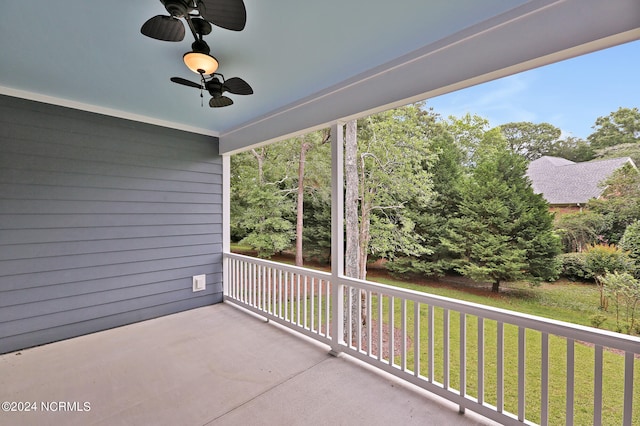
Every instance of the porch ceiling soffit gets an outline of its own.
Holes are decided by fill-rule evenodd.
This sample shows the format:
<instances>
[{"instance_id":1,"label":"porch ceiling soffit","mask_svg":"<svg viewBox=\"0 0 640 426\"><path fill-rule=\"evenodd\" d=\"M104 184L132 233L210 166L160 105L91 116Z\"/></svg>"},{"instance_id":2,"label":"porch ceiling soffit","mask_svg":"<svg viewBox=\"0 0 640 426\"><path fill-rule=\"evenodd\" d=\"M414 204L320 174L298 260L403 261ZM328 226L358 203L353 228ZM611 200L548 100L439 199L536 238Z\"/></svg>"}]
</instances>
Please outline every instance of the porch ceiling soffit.
<instances>
[{"instance_id":1,"label":"porch ceiling soffit","mask_svg":"<svg viewBox=\"0 0 640 426\"><path fill-rule=\"evenodd\" d=\"M640 3L636 0L566 0L562 1L533 1L386 63L221 134L220 141L220 153L230 154L244 150L251 146L266 144L325 127L336 121L344 121L439 95L634 40L640 39Z\"/></svg>"}]
</instances>

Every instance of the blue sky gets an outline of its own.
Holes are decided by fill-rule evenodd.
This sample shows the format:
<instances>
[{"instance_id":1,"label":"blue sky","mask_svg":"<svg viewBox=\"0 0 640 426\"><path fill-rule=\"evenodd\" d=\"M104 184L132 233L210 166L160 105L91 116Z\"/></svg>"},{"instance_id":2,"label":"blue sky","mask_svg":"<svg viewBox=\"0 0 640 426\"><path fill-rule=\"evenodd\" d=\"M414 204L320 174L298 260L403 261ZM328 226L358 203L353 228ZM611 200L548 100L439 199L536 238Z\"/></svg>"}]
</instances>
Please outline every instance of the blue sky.
<instances>
[{"instance_id":1,"label":"blue sky","mask_svg":"<svg viewBox=\"0 0 640 426\"><path fill-rule=\"evenodd\" d=\"M598 117L607 115L621 107L640 107L640 40L593 53L483 84L428 100L427 104L443 117L451 115L461 117L467 113L476 114L489 120L491 127L510 122L525 121L537 123L547 122L561 129L564 136L573 136L585 139L593 131L592 127Z\"/></svg>"}]
</instances>

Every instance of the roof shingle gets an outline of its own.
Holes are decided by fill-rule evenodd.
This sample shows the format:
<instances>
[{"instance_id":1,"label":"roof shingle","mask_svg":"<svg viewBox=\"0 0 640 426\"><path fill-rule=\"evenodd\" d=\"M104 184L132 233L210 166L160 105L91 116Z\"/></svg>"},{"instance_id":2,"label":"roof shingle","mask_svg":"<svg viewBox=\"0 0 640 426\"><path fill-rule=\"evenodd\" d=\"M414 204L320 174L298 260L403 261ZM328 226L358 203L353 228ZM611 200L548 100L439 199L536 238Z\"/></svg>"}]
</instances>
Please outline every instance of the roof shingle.
<instances>
[{"instance_id":1,"label":"roof shingle","mask_svg":"<svg viewBox=\"0 0 640 426\"><path fill-rule=\"evenodd\" d=\"M577 163L558 157L544 156L529 163L527 175L530 179L535 193L541 193L546 200L552 205L586 204L590 199L599 197L605 189L601 184L606 179L615 171L628 162L635 167L632 159L628 157L610 159L588 162Z\"/></svg>"}]
</instances>

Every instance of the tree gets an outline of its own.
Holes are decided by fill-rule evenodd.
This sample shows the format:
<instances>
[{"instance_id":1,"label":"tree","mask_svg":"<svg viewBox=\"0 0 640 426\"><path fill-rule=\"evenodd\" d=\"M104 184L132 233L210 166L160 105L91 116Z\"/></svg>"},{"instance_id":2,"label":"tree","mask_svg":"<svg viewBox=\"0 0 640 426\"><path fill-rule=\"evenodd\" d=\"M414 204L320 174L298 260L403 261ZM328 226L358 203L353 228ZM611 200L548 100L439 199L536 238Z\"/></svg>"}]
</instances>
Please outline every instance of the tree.
<instances>
[{"instance_id":1,"label":"tree","mask_svg":"<svg viewBox=\"0 0 640 426\"><path fill-rule=\"evenodd\" d=\"M588 142L582 139L570 136L564 139L561 139L551 144L550 148L548 150L544 155L548 155L567 159L568 160L576 162L583 162L592 160L596 155L594 150Z\"/></svg>"},{"instance_id":2,"label":"tree","mask_svg":"<svg viewBox=\"0 0 640 426\"><path fill-rule=\"evenodd\" d=\"M313 132L298 138L299 143L298 175L296 193L296 241L295 262L296 266L303 266L304 260L303 246L304 238L304 198L306 189L305 186L305 170L307 155L308 152L319 145L325 143L329 140L330 134L328 130L317 132Z\"/></svg>"},{"instance_id":3,"label":"tree","mask_svg":"<svg viewBox=\"0 0 640 426\"><path fill-rule=\"evenodd\" d=\"M640 142L640 110L637 108L627 108L621 107L616 111L611 113L607 116L597 118L593 127L595 131L587 138L593 148L598 149L623 144L636 143Z\"/></svg>"},{"instance_id":4,"label":"tree","mask_svg":"<svg viewBox=\"0 0 640 426\"><path fill-rule=\"evenodd\" d=\"M477 164L462 186L462 200L460 206L460 217L455 220L452 237L460 248L464 262L457 270L475 280L492 282L492 291L498 292L502 282L527 278L534 280L549 280L557 278L559 267L556 259L560 246L559 238L552 230L553 216L549 213L547 204L540 194L534 194L529 181L525 178L526 160L507 148L504 141L495 140L493 145L485 148Z\"/></svg>"},{"instance_id":5,"label":"tree","mask_svg":"<svg viewBox=\"0 0 640 426\"><path fill-rule=\"evenodd\" d=\"M530 161L537 159L551 152L561 135L561 130L548 123L535 124L530 122L513 122L499 126L510 150L522 156Z\"/></svg>"},{"instance_id":6,"label":"tree","mask_svg":"<svg viewBox=\"0 0 640 426\"><path fill-rule=\"evenodd\" d=\"M358 122L358 168L359 178L360 242L359 263L361 280L366 278L366 266L369 256L390 259L397 255L414 255L423 253L425 249L420 243L420 236L415 233L415 225L405 210L409 202L419 205L426 205L432 195L432 181L428 166L433 159L433 155L429 150L430 141L428 136L429 126L436 118L431 112L424 110L422 102L376 114Z\"/></svg>"},{"instance_id":7,"label":"tree","mask_svg":"<svg viewBox=\"0 0 640 426\"><path fill-rule=\"evenodd\" d=\"M471 158L462 147L471 147L475 150L483 137L482 128L486 124L473 120L468 116L461 120L451 117L447 123L433 123L430 127L431 150L436 156L429 168L432 174L433 186L433 198L425 205L416 205L412 201L407 204L406 214L415 224L415 232L421 237L424 254L415 256L401 256L387 263L387 270L399 275L410 274L433 276L442 276L453 269L460 255L447 238L452 220L458 215L460 199L460 185L464 171L462 164ZM473 129L472 122L482 127ZM473 137L471 142L466 137Z\"/></svg>"},{"instance_id":8,"label":"tree","mask_svg":"<svg viewBox=\"0 0 640 426\"><path fill-rule=\"evenodd\" d=\"M451 115L444 124L446 132L453 138L455 146L459 148L463 155L461 162L462 167L468 167L476 164L476 152L481 146L485 145L485 140L490 129L488 120L477 115L472 115L468 113L464 116L460 118Z\"/></svg>"},{"instance_id":9,"label":"tree","mask_svg":"<svg viewBox=\"0 0 640 426\"><path fill-rule=\"evenodd\" d=\"M598 213L590 211L579 212L564 214L556 218L554 226L556 233L561 237L563 246L565 252L582 252L588 245L597 243L602 230L604 226L604 218Z\"/></svg>"},{"instance_id":10,"label":"tree","mask_svg":"<svg viewBox=\"0 0 640 426\"><path fill-rule=\"evenodd\" d=\"M624 233L620 241L619 246L622 250L626 251L628 256L633 264L633 271L637 279L640 278L640 220L636 220L626 228Z\"/></svg>"},{"instance_id":11,"label":"tree","mask_svg":"<svg viewBox=\"0 0 640 426\"><path fill-rule=\"evenodd\" d=\"M633 160L636 165L640 164L640 143L627 143L625 144L616 145L598 149L595 153L595 158L601 159L616 158L625 157L629 157Z\"/></svg>"},{"instance_id":12,"label":"tree","mask_svg":"<svg viewBox=\"0 0 640 426\"><path fill-rule=\"evenodd\" d=\"M234 240L250 246L257 251L259 256L268 257L289 248L295 235L293 223L295 204L290 196L292 181L287 174L292 160L290 143L254 149L231 158L231 234Z\"/></svg>"},{"instance_id":13,"label":"tree","mask_svg":"<svg viewBox=\"0 0 640 426\"><path fill-rule=\"evenodd\" d=\"M616 272L605 274L601 279L604 290L604 294L609 298L613 300L616 311L616 317L617 327L619 332L625 331L629 334L635 329L636 309L640 303L640 283L631 274L624 272L620 273ZM620 312L621 308L625 308L625 320L623 324L620 323Z\"/></svg>"},{"instance_id":14,"label":"tree","mask_svg":"<svg viewBox=\"0 0 640 426\"><path fill-rule=\"evenodd\" d=\"M604 284L603 277L609 273L620 272L628 272L632 265L631 261L625 252L614 245L604 244L600 244L592 246L588 246L585 255L585 266L593 275L600 290L600 304L602 308L607 308L604 290Z\"/></svg>"},{"instance_id":15,"label":"tree","mask_svg":"<svg viewBox=\"0 0 640 426\"><path fill-rule=\"evenodd\" d=\"M590 200L587 207L591 210L603 216L604 222L602 233L605 242L617 244L621 238L627 226L640 219L640 174L636 168L629 164L626 165L617 170L606 180L602 184L605 188L600 198Z\"/></svg>"}]
</instances>

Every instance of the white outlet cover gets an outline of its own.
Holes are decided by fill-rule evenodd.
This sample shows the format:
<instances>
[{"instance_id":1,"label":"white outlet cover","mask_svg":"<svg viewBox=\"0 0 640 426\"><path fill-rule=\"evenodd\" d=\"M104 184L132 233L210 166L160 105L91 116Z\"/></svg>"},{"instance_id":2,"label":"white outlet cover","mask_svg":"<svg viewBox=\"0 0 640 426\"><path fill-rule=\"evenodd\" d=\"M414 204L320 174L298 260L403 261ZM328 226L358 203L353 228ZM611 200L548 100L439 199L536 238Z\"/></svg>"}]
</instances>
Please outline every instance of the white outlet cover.
<instances>
[{"instance_id":1,"label":"white outlet cover","mask_svg":"<svg viewBox=\"0 0 640 426\"><path fill-rule=\"evenodd\" d=\"M202 275L193 276L192 279L192 291L194 292L201 291L205 290L206 286L206 275Z\"/></svg>"}]
</instances>

